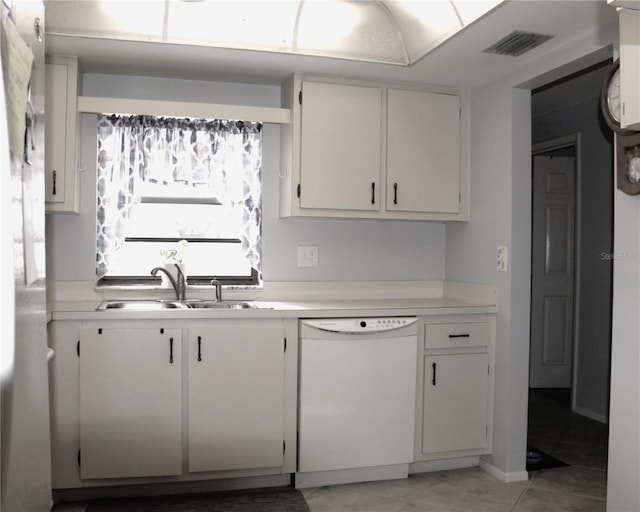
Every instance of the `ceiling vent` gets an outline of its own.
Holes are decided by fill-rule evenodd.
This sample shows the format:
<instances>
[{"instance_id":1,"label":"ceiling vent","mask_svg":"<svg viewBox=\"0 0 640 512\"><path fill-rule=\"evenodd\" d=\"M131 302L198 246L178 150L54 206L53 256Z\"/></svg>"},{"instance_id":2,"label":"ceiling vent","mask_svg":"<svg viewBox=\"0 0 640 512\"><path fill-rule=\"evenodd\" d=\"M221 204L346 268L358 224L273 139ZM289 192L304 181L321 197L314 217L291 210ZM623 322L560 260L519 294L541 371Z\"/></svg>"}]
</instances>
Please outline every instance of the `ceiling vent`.
<instances>
[{"instance_id":1,"label":"ceiling vent","mask_svg":"<svg viewBox=\"0 0 640 512\"><path fill-rule=\"evenodd\" d=\"M516 30L484 50L483 53L489 53L516 57L521 55L551 39L554 36L525 32Z\"/></svg>"}]
</instances>

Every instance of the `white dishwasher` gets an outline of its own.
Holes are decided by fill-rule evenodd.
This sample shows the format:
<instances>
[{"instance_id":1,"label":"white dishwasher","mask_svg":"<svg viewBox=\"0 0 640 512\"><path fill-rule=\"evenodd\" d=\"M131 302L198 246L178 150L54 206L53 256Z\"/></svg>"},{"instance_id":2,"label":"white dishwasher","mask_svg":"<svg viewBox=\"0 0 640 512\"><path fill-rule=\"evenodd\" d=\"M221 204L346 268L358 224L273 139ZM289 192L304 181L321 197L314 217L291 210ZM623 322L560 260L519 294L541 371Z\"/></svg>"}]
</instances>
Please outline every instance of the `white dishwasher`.
<instances>
[{"instance_id":1,"label":"white dishwasher","mask_svg":"<svg viewBox=\"0 0 640 512\"><path fill-rule=\"evenodd\" d=\"M410 463L413 459L417 353L417 321L415 317L389 317L385 318L350 318L301 320L299 420L299 472L312 472Z\"/></svg>"}]
</instances>

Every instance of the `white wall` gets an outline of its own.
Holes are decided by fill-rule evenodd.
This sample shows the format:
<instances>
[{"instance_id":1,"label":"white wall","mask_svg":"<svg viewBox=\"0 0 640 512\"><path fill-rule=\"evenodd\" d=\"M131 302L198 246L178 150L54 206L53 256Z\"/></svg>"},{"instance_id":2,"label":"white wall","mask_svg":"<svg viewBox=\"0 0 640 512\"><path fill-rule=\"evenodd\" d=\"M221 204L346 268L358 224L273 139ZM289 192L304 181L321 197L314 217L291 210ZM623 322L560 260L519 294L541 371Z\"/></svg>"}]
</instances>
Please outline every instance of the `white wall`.
<instances>
[{"instance_id":1,"label":"white wall","mask_svg":"<svg viewBox=\"0 0 640 512\"><path fill-rule=\"evenodd\" d=\"M266 287L269 281L440 280L444 278L444 249L445 229L443 224L419 222L391 222L356 220L282 219L278 217L280 150L280 130L278 125L265 125L263 151L263 275ZM95 273L95 144L95 116L84 114L82 118L82 141L80 166L87 169L80 173L80 215L47 215L47 276L52 281L93 281ZM88 96L107 96L241 104L280 107L280 88L275 86L100 75L85 75L83 93ZM319 249L319 268L297 268L297 245L317 245Z\"/></svg>"},{"instance_id":2,"label":"white wall","mask_svg":"<svg viewBox=\"0 0 640 512\"><path fill-rule=\"evenodd\" d=\"M494 451L489 463L501 470L507 480L522 479L525 461L527 394L528 354L528 302L526 298L529 288L530 260L526 246L530 225L530 157L523 158L530 140L530 123L521 121L530 117L529 91L513 89L510 85L496 85L472 93L471 109L471 221L466 225L451 225L447 227L447 279L492 284L497 287L498 312L496 338L494 437ZM498 245L507 245L509 249L509 269L504 273L496 271L496 250ZM515 229L522 238L512 236ZM513 292L515 285L519 293Z\"/></svg>"},{"instance_id":3,"label":"white wall","mask_svg":"<svg viewBox=\"0 0 640 512\"><path fill-rule=\"evenodd\" d=\"M609 427L609 443L607 489L607 510L613 512L640 511L640 415L640 223L640 198L626 195L616 190L614 197L615 204L614 265L613 332L611 362L611 389Z\"/></svg>"}]
</instances>

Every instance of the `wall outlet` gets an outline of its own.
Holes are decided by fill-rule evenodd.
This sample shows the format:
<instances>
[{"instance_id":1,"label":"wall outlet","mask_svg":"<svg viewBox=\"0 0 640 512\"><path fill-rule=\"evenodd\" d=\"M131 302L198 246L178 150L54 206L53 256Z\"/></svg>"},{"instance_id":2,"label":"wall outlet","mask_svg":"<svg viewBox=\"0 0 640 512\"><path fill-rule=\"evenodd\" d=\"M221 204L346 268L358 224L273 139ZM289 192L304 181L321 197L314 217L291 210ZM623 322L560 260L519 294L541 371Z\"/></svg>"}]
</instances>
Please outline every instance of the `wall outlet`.
<instances>
[{"instance_id":1,"label":"wall outlet","mask_svg":"<svg viewBox=\"0 0 640 512\"><path fill-rule=\"evenodd\" d=\"M506 272L508 267L508 251L507 246L498 246L497 251L497 270L502 272Z\"/></svg>"},{"instance_id":2,"label":"wall outlet","mask_svg":"<svg viewBox=\"0 0 640 512\"><path fill-rule=\"evenodd\" d=\"M318 267L318 246L298 246L297 250L298 252L298 267Z\"/></svg>"}]
</instances>

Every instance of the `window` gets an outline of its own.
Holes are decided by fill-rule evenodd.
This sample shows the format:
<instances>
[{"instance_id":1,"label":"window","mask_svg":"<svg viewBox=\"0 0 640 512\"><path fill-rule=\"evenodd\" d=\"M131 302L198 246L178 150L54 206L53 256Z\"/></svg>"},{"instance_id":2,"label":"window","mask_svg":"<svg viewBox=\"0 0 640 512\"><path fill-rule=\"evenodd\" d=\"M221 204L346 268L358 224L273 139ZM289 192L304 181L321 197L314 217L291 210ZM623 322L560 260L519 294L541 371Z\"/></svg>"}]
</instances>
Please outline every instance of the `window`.
<instances>
[{"instance_id":1,"label":"window","mask_svg":"<svg viewBox=\"0 0 640 512\"><path fill-rule=\"evenodd\" d=\"M262 125L254 122L137 116L100 115L98 121L98 148L96 270L98 284L159 283L161 278L150 276L151 268L167 263L162 252L181 247L187 242L183 259L189 284L208 284L214 277L224 284L255 285L261 281L261 143Z\"/></svg>"}]
</instances>

